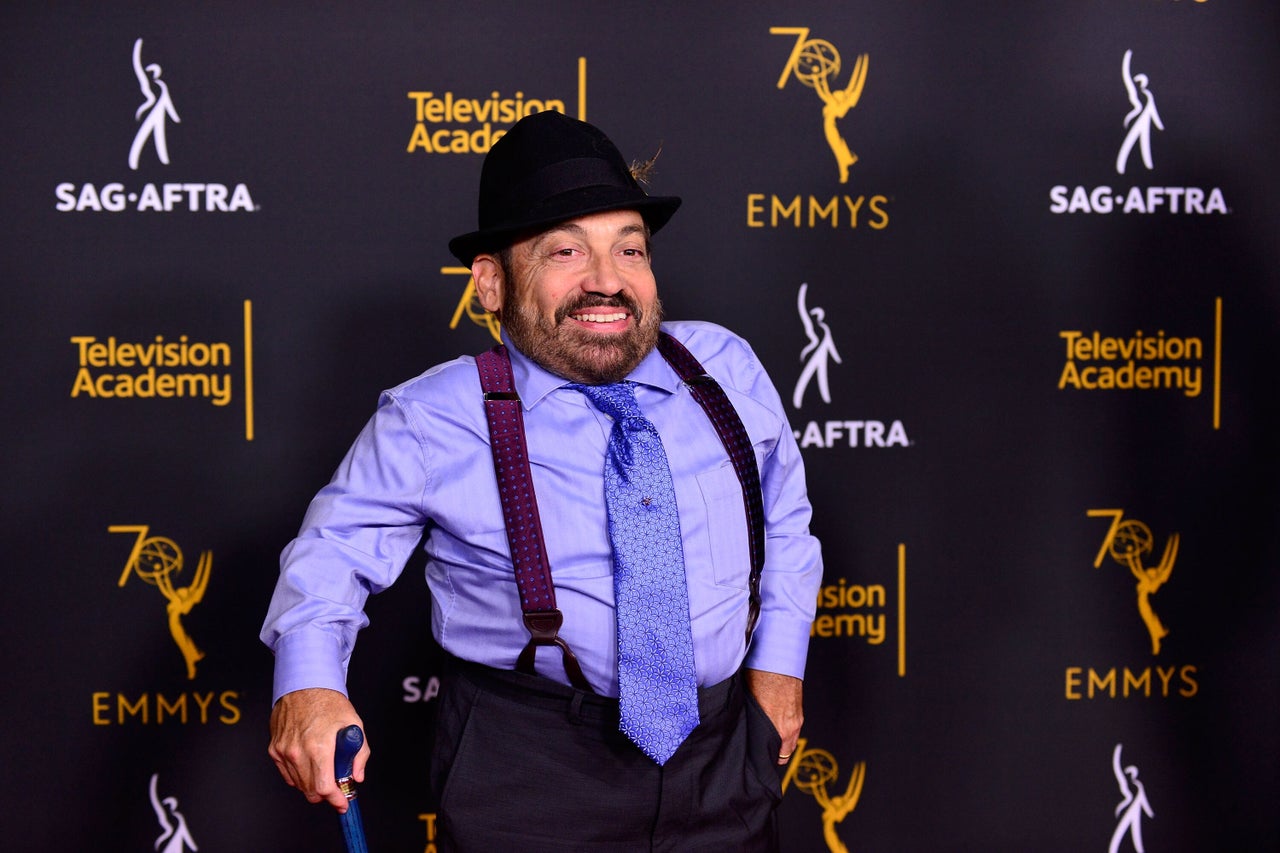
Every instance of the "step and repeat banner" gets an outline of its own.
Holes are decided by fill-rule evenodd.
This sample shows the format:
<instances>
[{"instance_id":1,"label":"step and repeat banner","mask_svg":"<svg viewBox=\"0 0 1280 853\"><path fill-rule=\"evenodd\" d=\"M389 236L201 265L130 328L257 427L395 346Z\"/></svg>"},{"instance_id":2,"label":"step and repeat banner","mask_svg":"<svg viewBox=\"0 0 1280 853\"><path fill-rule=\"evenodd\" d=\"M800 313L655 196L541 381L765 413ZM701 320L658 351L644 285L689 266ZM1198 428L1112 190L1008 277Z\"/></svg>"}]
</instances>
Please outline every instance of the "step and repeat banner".
<instances>
[{"instance_id":1,"label":"step and repeat banner","mask_svg":"<svg viewBox=\"0 0 1280 853\"><path fill-rule=\"evenodd\" d=\"M652 190L686 200L655 246L658 283L670 317L718 321L750 339L780 390L805 457L826 572L812 629L804 737L783 782L782 826L788 851L1254 851L1280 848L1280 602L1276 433L1280 327L1280 14L1274 4L1201 0L705 3L401 3L9 4L0 15L3 115L3 521L8 552L3 628L9 850L340 851L337 819L284 786L266 755L272 659L257 639L283 548L385 389L443 360L491 347L497 331L445 243L473 226L482 155L522 115L553 109L597 123L631 159L660 153ZM361 804L375 850L433 851L436 809L424 773L440 682L420 557L391 590L372 599L349 681L374 749ZM493 766L493 796L504 797L504 766Z\"/></svg>"}]
</instances>

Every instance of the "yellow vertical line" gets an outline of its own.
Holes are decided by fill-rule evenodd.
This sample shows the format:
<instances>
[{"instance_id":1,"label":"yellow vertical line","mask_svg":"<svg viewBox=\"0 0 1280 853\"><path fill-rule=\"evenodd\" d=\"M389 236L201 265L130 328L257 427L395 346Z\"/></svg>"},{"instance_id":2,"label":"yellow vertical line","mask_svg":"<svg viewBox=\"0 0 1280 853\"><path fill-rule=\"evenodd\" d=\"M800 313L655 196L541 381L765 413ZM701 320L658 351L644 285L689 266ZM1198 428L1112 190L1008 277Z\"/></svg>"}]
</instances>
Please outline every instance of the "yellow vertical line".
<instances>
[{"instance_id":1,"label":"yellow vertical line","mask_svg":"<svg viewBox=\"0 0 1280 853\"><path fill-rule=\"evenodd\" d=\"M1215 341L1214 376L1213 428L1216 430L1220 428L1221 412L1221 369L1223 301L1219 296L1215 301Z\"/></svg>"},{"instance_id":2,"label":"yellow vertical line","mask_svg":"<svg viewBox=\"0 0 1280 853\"><path fill-rule=\"evenodd\" d=\"M578 119L582 121L587 121L587 102L586 98L587 70L587 62L586 57L579 57L578 66L578 87L579 91L578 106Z\"/></svg>"},{"instance_id":3,"label":"yellow vertical line","mask_svg":"<svg viewBox=\"0 0 1280 853\"><path fill-rule=\"evenodd\" d=\"M244 300L244 385L245 407L245 425L246 441L254 441L254 405L253 382L252 309L252 300Z\"/></svg>"},{"instance_id":4,"label":"yellow vertical line","mask_svg":"<svg viewBox=\"0 0 1280 853\"><path fill-rule=\"evenodd\" d=\"M899 677L905 677L906 671L906 576L905 544L901 542L898 546L898 671Z\"/></svg>"}]
</instances>

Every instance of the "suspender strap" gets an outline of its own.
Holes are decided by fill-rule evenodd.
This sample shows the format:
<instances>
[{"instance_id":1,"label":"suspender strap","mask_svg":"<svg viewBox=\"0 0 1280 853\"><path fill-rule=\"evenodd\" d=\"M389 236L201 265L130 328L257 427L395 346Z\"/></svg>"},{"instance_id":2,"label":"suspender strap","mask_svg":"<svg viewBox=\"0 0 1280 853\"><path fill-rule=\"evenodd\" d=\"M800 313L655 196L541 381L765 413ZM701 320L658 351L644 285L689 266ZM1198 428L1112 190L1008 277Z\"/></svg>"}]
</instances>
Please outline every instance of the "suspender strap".
<instances>
[{"instance_id":1,"label":"suspender strap","mask_svg":"<svg viewBox=\"0 0 1280 853\"><path fill-rule=\"evenodd\" d=\"M504 345L499 345L477 357L476 362L484 395L484 403L507 536L518 586L524 623L532 636L517 660L517 671L533 674L537 646L554 645L561 649L566 675L575 687L586 692L593 692L573 652L557 634L564 618L556 606L554 587L543 541L541 525L527 453L521 404L514 388L509 356Z\"/></svg>"},{"instance_id":2,"label":"suspender strap","mask_svg":"<svg viewBox=\"0 0 1280 853\"><path fill-rule=\"evenodd\" d=\"M675 338L664 332L659 337L658 349L688 387L692 395L710 419L729 456L742 489L749 535L751 565L749 579L749 614L746 637L749 646L761 607L760 588L765 549L764 518L762 495L759 473L753 446L740 418L718 382L707 374L695 357Z\"/></svg>"},{"instance_id":3,"label":"suspender strap","mask_svg":"<svg viewBox=\"0 0 1280 853\"><path fill-rule=\"evenodd\" d=\"M532 675L537 646L555 645L561 649L566 675L576 689L593 692L572 650L558 634L564 618L556 606L554 587L544 542L529 463L520 399L515 391L509 355L505 346L500 344L476 357L507 536L518 586L524 623L532 636L518 658L516 670ZM749 581L749 610L746 639L749 646L761 607L760 590L765 544L763 503L758 469L751 441L735 409L718 383L706 373L699 362L678 340L661 332L657 348L687 386L712 423L727 452L742 488L749 535L750 570Z\"/></svg>"}]
</instances>

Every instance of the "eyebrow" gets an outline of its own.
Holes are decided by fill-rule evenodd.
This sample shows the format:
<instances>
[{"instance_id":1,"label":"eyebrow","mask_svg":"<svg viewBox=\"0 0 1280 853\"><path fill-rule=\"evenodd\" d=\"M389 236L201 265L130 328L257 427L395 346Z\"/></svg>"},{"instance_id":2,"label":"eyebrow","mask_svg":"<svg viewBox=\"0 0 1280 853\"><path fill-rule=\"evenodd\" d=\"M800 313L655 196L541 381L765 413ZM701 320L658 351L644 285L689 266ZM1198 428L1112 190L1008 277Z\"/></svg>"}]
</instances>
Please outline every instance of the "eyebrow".
<instances>
[{"instance_id":1,"label":"eyebrow","mask_svg":"<svg viewBox=\"0 0 1280 853\"><path fill-rule=\"evenodd\" d=\"M552 227L543 233L535 243L535 248L540 245L546 240L553 237L558 233L567 233L580 237L586 237L586 229L574 222L566 222ZM625 225L618 230L616 237L621 238L630 236L638 233L648 238L648 228L644 223Z\"/></svg>"}]
</instances>

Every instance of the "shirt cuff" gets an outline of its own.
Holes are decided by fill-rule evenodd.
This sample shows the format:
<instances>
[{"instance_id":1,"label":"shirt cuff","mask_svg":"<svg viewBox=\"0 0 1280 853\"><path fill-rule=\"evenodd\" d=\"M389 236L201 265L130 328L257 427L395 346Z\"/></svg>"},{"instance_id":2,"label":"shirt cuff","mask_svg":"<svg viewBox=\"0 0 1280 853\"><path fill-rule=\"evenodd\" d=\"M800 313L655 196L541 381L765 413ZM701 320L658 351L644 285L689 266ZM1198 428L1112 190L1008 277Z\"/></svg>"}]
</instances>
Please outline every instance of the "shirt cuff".
<instances>
[{"instance_id":1,"label":"shirt cuff","mask_svg":"<svg viewBox=\"0 0 1280 853\"><path fill-rule=\"evenodd\" d=\"M771 614L762 613L745 660L745 666L749 668L803 679L809 644L812 623L788 614L775 612Z\"/></svg>"},{"instance_id":2,"label":"shirt cuff","mask_svg":"<svg viewBox=\"0 0 1280 853\"><path fill-rule=\"evenodd\" d=\"M272 705L287 693L309 688L327 688L346 695L346 663L341 643L338 638L329 633L312 628L293 632L279 638L276 642Z\"/></svg>"}]
</instances>

